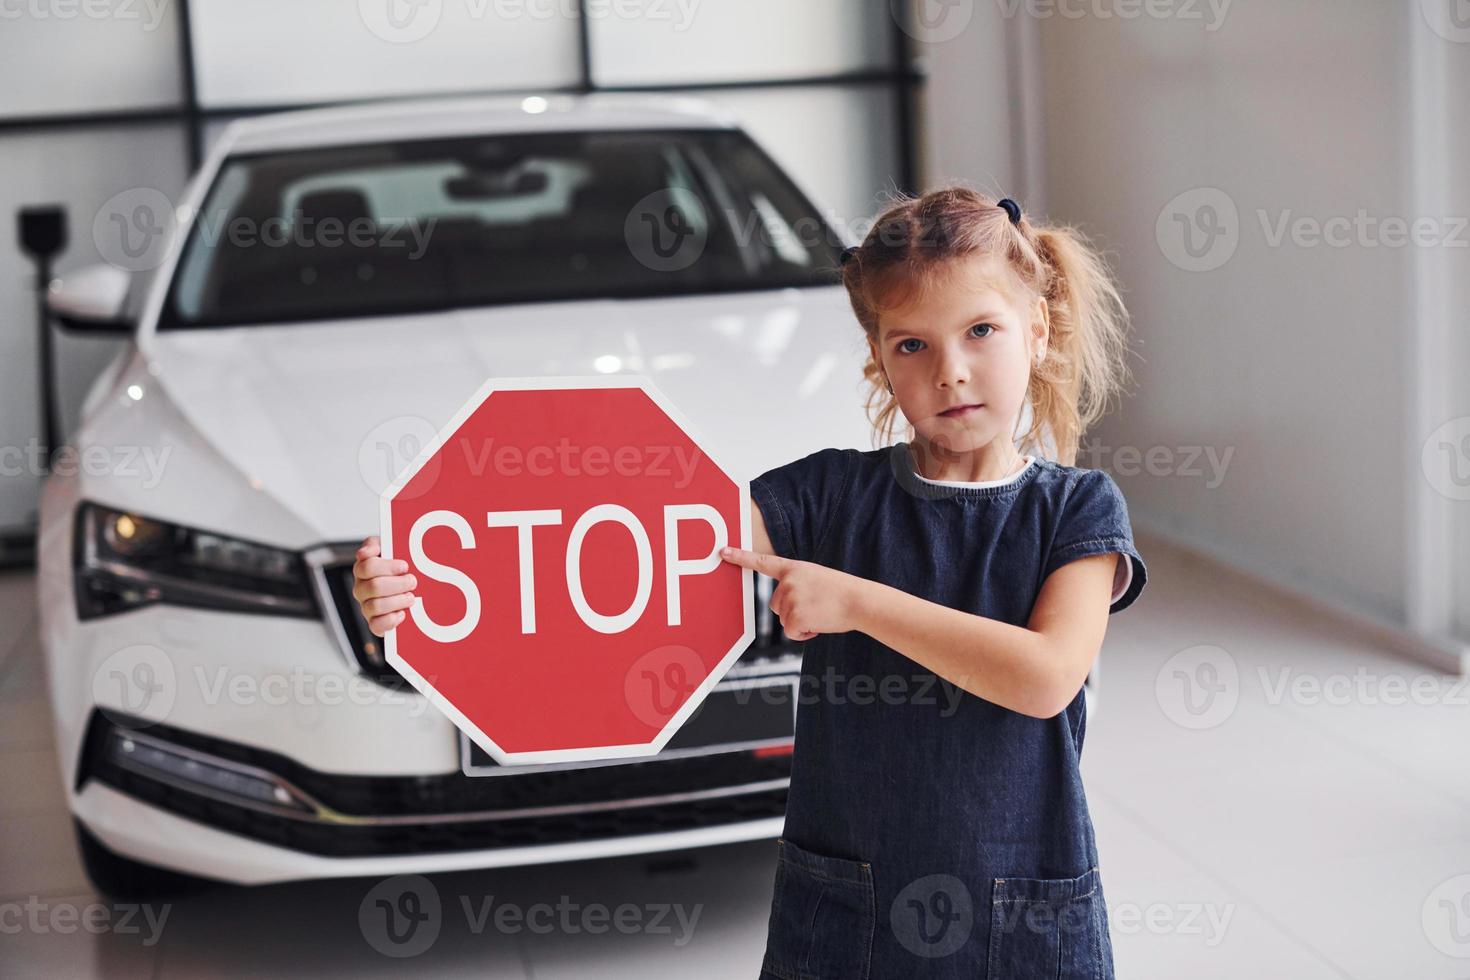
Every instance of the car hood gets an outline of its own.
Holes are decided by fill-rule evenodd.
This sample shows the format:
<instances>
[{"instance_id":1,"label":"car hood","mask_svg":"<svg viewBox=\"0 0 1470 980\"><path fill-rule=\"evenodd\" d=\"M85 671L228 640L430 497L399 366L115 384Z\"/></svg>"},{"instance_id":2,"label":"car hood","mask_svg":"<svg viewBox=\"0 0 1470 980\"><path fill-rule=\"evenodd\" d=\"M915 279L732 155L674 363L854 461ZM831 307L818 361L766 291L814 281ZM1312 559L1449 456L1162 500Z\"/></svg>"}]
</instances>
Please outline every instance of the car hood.
<instances>
[{"instance_id":1,"label":"car hood","mask_svg":"<svg viewBox=\"0 0 1470 980\"><path fill-rule=\"evenodd\" d=\"M417 315L276 325L166 331L154 335L148 351L153 384L185 423L255 491L262 491L293 516L291 535L322 541L356 541L378 529L378 495L436 431L492 376L644 374L679 408L730 476L743 480L825 446L871 447L860 376L866 344L840 287L629 301L591 301L459 310Z\"/></svg>"}]
</instances>

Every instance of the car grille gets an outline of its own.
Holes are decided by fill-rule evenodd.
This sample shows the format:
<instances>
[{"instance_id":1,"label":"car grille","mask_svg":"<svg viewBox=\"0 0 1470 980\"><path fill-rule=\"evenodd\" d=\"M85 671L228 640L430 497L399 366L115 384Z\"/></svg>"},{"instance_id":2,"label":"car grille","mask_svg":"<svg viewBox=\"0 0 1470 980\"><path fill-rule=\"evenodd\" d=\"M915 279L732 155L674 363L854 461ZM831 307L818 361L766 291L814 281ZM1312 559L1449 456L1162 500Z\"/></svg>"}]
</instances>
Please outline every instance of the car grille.
<instances>
[{"instance_id":1,"label":"car grille","mask_svg":"<svg viewBox=\"0 0 1470 980\"><path fill-rule=\"evenodd\" d=\"M319 590L324 590L329 601L322 603L333 620L328 624L362 673L385 686L396 689L406 687L406 681L385 661L386 652L382 639L372 633L352 592L354 585L352 569L355 546L342 546L331 549L332 559L317 562ZM740 664L749 665L778 658L791 653L782 633L779 618L768 607L776 583L773 578L754 572L755 638L739 659Z\"/></svg>"}]
</instances>

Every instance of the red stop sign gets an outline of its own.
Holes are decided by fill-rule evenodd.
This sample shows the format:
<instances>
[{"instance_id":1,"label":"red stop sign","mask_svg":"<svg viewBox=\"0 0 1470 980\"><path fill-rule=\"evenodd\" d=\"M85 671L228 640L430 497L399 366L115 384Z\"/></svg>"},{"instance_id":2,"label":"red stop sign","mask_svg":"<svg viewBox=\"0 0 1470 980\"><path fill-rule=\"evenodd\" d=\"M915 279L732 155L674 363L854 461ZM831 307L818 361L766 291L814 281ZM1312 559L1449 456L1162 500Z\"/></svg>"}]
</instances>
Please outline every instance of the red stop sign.
<instances>
[{"instance_id":1,"label":"red stop sign","mask_svg":"<svg viewBox=\"0 0 1470 980\"><path fill-rule=\"evenodd\" d=\"M749 547L749 487L715 463L674 408L645 378L497 378L488 380L381 496L382 554L409 562L419 600L385 639L387 661L501 764L602 759L656 754L691 714L754 637L751 573L718 558L721 545Z\"/></svg>"}]
</instances>

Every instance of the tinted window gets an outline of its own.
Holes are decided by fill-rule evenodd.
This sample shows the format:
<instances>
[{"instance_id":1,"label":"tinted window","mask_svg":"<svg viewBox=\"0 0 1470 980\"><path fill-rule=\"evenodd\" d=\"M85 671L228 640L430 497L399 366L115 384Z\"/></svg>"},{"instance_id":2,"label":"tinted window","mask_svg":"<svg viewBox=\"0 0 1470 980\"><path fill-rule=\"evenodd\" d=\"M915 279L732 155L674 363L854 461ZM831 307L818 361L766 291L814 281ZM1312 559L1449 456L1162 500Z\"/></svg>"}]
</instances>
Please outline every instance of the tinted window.
<instances>
[{"instance_id":1,"label":"tinted window","mask_svg":"<svg viewBox=\"0 0 1470 980\"><path fill-rule=\"evenodd\" d=\"M160 324L161 329L431 310L450 307L607 297L639 297L835 283L841 242L804 197L757 146L739 131L516 134L353 146L238 157L226 161L190 234Z\"/></svg>"}]
</instances>

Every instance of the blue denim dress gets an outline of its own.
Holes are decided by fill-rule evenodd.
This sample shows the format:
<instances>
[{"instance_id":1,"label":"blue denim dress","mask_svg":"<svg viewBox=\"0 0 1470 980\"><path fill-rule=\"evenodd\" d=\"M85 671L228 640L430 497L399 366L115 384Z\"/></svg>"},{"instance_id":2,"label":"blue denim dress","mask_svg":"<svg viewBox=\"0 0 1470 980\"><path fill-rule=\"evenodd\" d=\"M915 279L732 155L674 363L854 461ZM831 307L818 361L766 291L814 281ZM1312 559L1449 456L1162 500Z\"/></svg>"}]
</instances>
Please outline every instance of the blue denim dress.
<instances>
[{"instance_id":1,"label":"blue denim dress","mask_svg":"<svg viewBox=\"0 0 1470 980\"><path fill-rule=\"evenodd\" d=\"M1035 719L970 694L861 632L818 635L805 641L790 792L778 859L761 980L897 978L1113 978L1112 951L1092 825L1078 768L1086 721L1083 690L1053 719ZM1109 474L1035 458L1017 477L978 487L936 485L918 478L905 442L879 450L825 449L766 472L750 483L776 552L881 582L947 606L1024 627L1047 574L1069 561L1094 554L1125 554L1110 612L1130 606L1144 588L1147 570L1135 547L1124 498Z\"/></svg>"}]
</instances>

